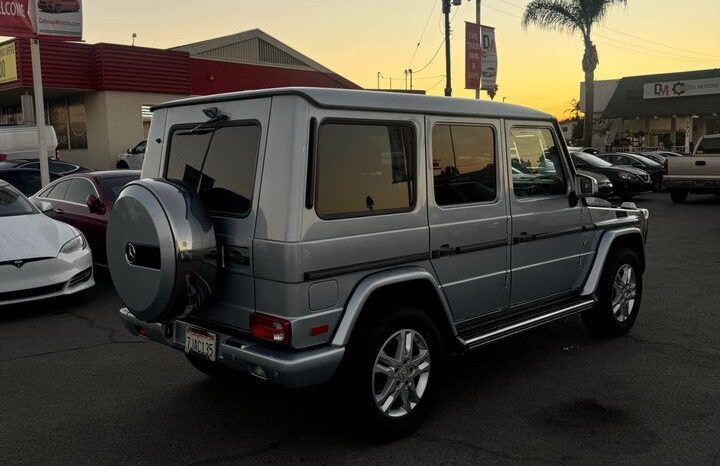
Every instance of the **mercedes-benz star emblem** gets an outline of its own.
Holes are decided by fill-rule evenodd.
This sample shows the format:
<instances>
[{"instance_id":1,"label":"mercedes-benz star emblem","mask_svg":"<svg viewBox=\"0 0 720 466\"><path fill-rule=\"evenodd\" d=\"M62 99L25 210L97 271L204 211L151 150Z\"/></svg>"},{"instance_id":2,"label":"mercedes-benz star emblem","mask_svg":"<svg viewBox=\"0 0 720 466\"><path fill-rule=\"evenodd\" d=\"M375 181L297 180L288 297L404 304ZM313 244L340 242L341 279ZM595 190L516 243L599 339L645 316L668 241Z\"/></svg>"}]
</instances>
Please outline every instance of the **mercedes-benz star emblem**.
<instances>
[{"instance_id":1,"label":"mercedes-benz star emblem","mask_svg":"<svg viewBox=\"0 0 720 466\"><path fill-rule=\"evenodd\" d=\"M24 265L24 260L15 260L13 263L14 266L19 269L20 268Z\"/></svg>"},{"instance_id":2,"label":"mercedes-benz star emblem","mask_svg":"<svg viewBox=\"0 0 720 466\"><path fill-rule=\"evenodd\" d=\"M129 263L131 264L135 264L137 258L137 254L135 246L131 243L126 244L126 257Z\"/></svg>"}]
</instances>

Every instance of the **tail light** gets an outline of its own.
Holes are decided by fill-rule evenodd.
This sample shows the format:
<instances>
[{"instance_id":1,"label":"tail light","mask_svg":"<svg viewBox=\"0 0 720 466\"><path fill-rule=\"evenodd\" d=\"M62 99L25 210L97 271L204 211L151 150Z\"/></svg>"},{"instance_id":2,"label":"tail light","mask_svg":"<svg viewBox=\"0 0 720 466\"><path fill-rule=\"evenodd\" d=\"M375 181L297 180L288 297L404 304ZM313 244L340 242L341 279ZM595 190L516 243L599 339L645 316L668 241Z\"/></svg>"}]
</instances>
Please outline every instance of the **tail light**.
<instances>
[{"instance_id":1,"label":"tail light","mask_svg":"<svg viewBox=\"0 0 720 466\"><path fill-rule=\"evenodd\" d=\"M667 175L668 173L668 159L665 159L662 164L662 171L663 175Z\"/></svg>"},{"instance_id":2,"label":"tail light","mask_svg":"<svg viewBox=\"0 0 720 466\"><path fill-rule=\"evenodd\" d=\"M277 343L289 345L291 341L291 325L290 321L278 317L260 313L254 313L250 315L250 332L254 337Z\"/></svg>"},{"instance_id":3,"label":"tail light","mask_svg":"<svg viewBox=\"0 0 720 466\"><path fill-rule=\"evenodd\" d=\"M4 161L7 160L7 155L3 153L0 153L0 161Z\"/></svg>"}]
</instances>

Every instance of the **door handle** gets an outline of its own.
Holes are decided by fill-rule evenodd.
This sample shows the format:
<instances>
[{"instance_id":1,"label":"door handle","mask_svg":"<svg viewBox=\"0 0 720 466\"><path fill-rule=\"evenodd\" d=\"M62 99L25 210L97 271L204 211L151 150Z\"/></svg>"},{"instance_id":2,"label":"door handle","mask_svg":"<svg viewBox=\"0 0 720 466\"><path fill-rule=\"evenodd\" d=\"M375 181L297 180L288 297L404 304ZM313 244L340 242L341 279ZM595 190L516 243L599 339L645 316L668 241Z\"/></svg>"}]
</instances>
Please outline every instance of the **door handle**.
<instances>
[{"instance_id":1,"label":"door handle","mask_svg":"<svg viewBox=\"0 0 720 466\"><path fill-rule=\"evenodd\" d=\"M525 243L531 241L532 237L526 232L522 232L515 238L514 239L514 243L517 244Z\"/></svg>"},{"instance_id":2,"label":"door handle","mask_svg":"<svg viewBox=\"0 0 720 466\"><path fill-rule=\"evenodd\" d=\"M449 245L446 244L441 246L436 250L432 251L432 257L435 258L446 257L451 255L454 253L454 249L449 246Z\"/></svg>"},{"instance_id":3,"label":"door handle","mask_svg":"<svg viewBox=\"0 0 720 466\"><path fill-rule=\"evenodd\" d=\"M706 161L696 161L695 164L697 166L704 166L706 165Z\"/></svg>"},{"instance_id":4,"label":"door handle","mask_svg":"<svg viewBox=\"0 0 720 466\"><path fill-rule=\"evenodd\" d=\"M64 210L63 209L56 208L52 210L54 211L53 212L57 213L58 214L64 214Z\"/></svg>"}]
</instances>

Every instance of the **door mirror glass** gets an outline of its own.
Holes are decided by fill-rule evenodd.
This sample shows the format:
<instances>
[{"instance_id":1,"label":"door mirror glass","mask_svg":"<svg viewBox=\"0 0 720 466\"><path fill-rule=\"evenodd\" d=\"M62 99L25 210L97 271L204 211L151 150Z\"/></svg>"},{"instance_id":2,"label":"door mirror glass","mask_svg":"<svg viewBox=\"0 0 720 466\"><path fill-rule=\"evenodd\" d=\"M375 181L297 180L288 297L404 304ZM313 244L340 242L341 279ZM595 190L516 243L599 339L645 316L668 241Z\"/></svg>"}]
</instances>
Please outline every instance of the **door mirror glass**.
<instances>
[{"instance_id":1,"label":"door mirror glass","mask_svg":"<svg viewBox=\"0 0 720 466\"><path fill-rule=\"evenodd\" d=\"M598 186L597 182L594 178L585 175L577 174L576 177L576 193L578 197L593 197L597 195L598 191Z\"/></svg>"}]
</instances>

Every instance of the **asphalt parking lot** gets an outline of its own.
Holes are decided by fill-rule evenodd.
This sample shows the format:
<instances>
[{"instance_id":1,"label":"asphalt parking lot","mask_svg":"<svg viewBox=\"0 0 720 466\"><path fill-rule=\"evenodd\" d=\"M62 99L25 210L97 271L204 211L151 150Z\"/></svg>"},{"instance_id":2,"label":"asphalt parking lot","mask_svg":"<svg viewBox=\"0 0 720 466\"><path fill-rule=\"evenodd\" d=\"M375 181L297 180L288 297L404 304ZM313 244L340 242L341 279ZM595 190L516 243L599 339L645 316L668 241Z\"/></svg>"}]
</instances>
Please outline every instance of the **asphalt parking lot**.
<instances>
[{"instance_id":1,"label":"asphalt parking lot","mask_svg":"<svg viewBox=\"0 0 720 466\"><path fill-rule=\"evenodd\" d=\"M434 413L415 435L389 444L367 444L344 429L342 394L332 393L332 387L299 391L285 391L255 383L218 383L196 372L178 352L129 336L116 317L120 304L107 274L99 273L97 286L82 297L0 309L0 464L114 464L273 464L277 465L398 464L653 464L720 465L720 197L692 197L686 205L672 204L666 194L651 194L636 201L651 211L651 228L647 246L648 262L641 313L631 335L613 341L589 338L578 317L565 320L453 360Z\"/></svg>"}]
</instances>

